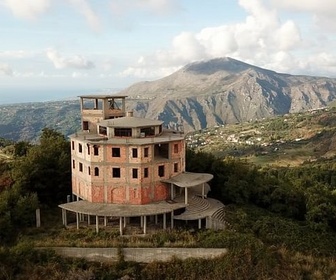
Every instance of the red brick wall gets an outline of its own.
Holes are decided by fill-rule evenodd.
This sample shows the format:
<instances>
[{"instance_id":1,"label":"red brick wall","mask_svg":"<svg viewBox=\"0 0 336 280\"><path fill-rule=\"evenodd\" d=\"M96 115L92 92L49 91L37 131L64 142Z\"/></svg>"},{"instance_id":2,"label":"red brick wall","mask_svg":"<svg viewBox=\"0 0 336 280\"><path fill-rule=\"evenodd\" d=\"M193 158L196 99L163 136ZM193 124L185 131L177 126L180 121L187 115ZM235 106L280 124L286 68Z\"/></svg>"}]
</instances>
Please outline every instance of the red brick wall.
<instances>
[{"instance_id":1,"label":"red brick wall","mask_svg":"<svg viewBox=\"0 0 336 280\"><path fill-rule=\"evenodd\" d=\"M92 186L92 202L103 203L104 201L104 187L102 186Z\"/></svg>"}]
</instances>

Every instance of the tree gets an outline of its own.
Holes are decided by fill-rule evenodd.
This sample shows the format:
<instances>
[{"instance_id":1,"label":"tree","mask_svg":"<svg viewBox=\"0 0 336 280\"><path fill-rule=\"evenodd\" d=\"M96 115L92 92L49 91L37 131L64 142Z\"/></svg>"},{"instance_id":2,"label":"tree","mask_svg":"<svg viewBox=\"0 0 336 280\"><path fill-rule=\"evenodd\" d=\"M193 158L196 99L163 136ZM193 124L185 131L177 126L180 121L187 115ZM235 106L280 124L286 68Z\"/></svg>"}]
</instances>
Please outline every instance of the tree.
<instances>
[{"instance_id":1,"label":"tree","mask_svg":"<svg viewBox=\"0 0 336 280\"><path fill-rule=\"evenodd\" d=\"M44 128L40 140L40 144L34 146L29 149L27 155L15 161L13 169L13 177L15 181L15 185L19 186L28 193L37 193L40 202L49 204L59 203L65 196L71 192L71 168L70 163L71 159L70 154L70 147L69 143L62 134L52 129Z\"/></svg>"}]
</instances>

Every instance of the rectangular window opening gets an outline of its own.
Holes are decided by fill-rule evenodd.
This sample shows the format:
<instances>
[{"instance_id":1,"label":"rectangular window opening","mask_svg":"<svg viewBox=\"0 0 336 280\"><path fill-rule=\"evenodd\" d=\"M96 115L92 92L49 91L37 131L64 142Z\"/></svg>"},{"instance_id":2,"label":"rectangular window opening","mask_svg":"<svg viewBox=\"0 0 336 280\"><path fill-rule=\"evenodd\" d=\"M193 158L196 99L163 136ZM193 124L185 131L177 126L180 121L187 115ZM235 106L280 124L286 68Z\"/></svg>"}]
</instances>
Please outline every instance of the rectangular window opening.
<instances>
[{"instance_id":1,"label":"rectangular window opening","mask_svg":"<svg viewBox=\"0 0 336 280\"><path fill-rule=\"evenodd\" d=\"M83 121L83 130L89 130L89 125L88 121Z\"/></svg>"},{"instance_id":2,"label":"rectangular window opening","mask_svg":"<svg viewBox=\"0 0 336 280\"><path fill-rule=\"evenodd\" d=\"M121 176L121 172L120 168L112 168L112 177L115 178L120 178Z\"/></svg>"},{"instance_id":3,"label":"rectangular window opening","mask_svg":"<svg viewBox=\"0 0 336 280\"><path fill-rule=\"evenodd\" d=\"M149 157L149 149L150 148L146 147L144 149L144 157Z\"/></svg>"},{"instance_id":4,"label":"rectangular window opening","mask_svg":"<svg viewBox=\"0 0 336 280\"><path fill-rule=\"evenodd\" d=\"M132 148L132 156L133 158L137 158L138 156L138 149L136 148Z\"/></svg>"},{"instance_id":5,"label":"rectangular window opening","mask_svg":"<svg viewBox=\"0 0 336 280\"><path fill-rule=\"evenodd\" d=\"M144 178L148 178L149 174L149 171L148 173L149 169L148 168L144 168Z\"/></svg>"},{"instance_id":6,"label":"rectangular window opening","mask_svg":"<svg viewBox=\"0 0 336 280\"><path fill-rule=\"evenodd\" d=\"M120 155L121 157L120 148L112 148L112 157L120 157Z\"/></svg>"},{"instance_id":7,"label":"rectangular window opening","mask_svg":"<svg viewBox=\"0 0 336 280\"><path fill-rule=\"evenodd\" d=\"M132 137L132 129L130 128L115 128L114 131L114 135L118 137Z\"/></svg>"},{"instance_id":8,"label":"rectangular window opening","mask_svg":"<svg viewBox=\"0 0 336 280\"><path fill-rule=\"evenodd\" d=\"M164 177L165 173L164 175L165 172L164 165L160 165L159 167L158 165L158 173L159 177Z\"/></svg>"},{"instance_id":9,"label":"rectangular window opening","mask_svg":"<svg viewBox=\"0 0 336 280\"><path fill-rule=\"evenodd\" d=\"M174 163L174 171L175 173L178 172L178 163Z\"/></svg>"},{"instance_id":10,"label":"rectangular window opening","mask_svg":"<svg viewBox=\"0 0 336 280\"><path fill-rule=\"evenodd\" d=\"M99 147L96 145L93 146L94 150L94 155L97 156L99 155Z\"/></svg>"},{"instance_id":11,"label":"rectangular window opening","mask_svg":"<svg viewBox=\"0 0 336 280\"><path fill-rule=\"evenodd\" d=\"M132 178L136 179L137 177L138 179L138 169L137 168L133 168L132 171Z\"/></svg>"}]
</instances>

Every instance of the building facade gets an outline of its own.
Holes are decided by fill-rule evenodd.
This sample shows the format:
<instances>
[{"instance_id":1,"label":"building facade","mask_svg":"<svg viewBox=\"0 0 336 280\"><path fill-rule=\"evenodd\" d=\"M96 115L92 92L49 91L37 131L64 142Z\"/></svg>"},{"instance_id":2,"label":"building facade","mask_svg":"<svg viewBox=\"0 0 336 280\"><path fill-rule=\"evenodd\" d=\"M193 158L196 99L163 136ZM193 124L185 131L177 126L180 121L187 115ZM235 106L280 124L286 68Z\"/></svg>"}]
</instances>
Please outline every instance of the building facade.
<instances>
[{"instance_id":1,"label":"building facade","mask_svg":"<svg viewBox=\"0 0 336 280\"><path fill-rule=\"evenodd\" d=\"M162 121L134 117L131 112L125 113L125 96L81 96L81 106L82 126L80 131L70 136L71 144L72 168L72 192L79 198L90 202L105 203L136 204L146 204L170 198L170 190L162 180L168 179L185 171L185 144L183 132L164 130Z\"/></svg>"},{"instance_id":2,"label":"building facade","mask_svg":"<svg viewBox=\"0 0 336 280\"><path fill-rule=\"evenodd\" d=\"M224 228L224 217L223 204L215 199L207 198L207 194L210 190L208 183L214 176L210 174L185 172L185 138L183 132L165 129L162 121L135 117L132 112L126 112L126 96L110 95L88 95L80 96L81 114L81 130L70 136L71 146L72 176L72 195L74 199L58 206L62 209L62 216L63 224L67 227L67 212L75 213L77 230L85 222L90 227L92 220L95 216L96 231L99 231L100 218L104 218L104 226L113 225L115 219L119 220L119 229L122 236L128 224L132 222L131 218L140 222L143 233L147 233L147 217L156 224L161 223L164 230L169 223L172 229L174 225L174 220L198 220L199 228L203 227L204 220L206 228Z\"/></svg>"}]
</instances>

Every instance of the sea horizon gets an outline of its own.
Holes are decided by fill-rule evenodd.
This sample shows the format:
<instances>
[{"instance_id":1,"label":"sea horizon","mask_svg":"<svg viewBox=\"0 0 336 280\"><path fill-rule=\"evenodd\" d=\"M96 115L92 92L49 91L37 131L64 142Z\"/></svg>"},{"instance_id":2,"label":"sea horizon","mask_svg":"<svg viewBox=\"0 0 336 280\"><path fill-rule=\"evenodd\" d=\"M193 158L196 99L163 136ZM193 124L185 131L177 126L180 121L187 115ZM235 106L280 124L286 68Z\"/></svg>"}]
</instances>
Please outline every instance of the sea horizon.
<instances>
[{"instance_id":1,"label":"sea horizon","mask_svg":"<svg viewBox=\"0 0 336 280\"><path fill-rule=\"evenodd\" d=\"M66 100L76 99L79 95L92 94L98 94L103 92L108 93L114 93L122 89L113 89L6 89L0 90L0 105L8 105L22 103L47 102L59 101Z\"/></svg>"}]
</instances>

